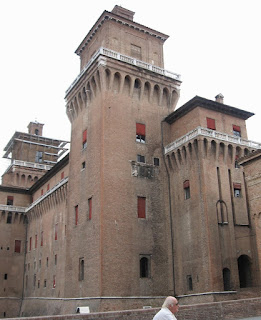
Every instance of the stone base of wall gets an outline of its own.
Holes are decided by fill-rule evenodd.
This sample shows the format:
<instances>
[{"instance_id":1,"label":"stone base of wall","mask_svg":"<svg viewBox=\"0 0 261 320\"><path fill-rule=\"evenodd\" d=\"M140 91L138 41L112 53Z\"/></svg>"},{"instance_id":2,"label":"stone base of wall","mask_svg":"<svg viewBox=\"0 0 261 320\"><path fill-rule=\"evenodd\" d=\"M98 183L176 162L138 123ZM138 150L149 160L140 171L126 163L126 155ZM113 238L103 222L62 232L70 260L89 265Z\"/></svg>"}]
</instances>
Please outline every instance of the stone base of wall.
<instances>
[{"instance_id":1,"label":"stone base of wall","mask_svg":"<svg viewBox=\"0 0 261 320\"><path fill-rule=\"evenodd\" d=\"M177 315L178 320L198 320L196 319L207 320L218 319L225 320L240 319L246 317L252 317L261 316L261 298L253 298L251 299L237 300L218 302L181 306ZM99 320L139 320L152 320L153 317L160 308L153 308L149 309L141 309L125 311L120 311L96 313L84 314L86 315L76 314L60 316L51 316L32 318L23 318L23 320ZM18 320L22 318L14 318Z\"/></svg>"}]
</instances>

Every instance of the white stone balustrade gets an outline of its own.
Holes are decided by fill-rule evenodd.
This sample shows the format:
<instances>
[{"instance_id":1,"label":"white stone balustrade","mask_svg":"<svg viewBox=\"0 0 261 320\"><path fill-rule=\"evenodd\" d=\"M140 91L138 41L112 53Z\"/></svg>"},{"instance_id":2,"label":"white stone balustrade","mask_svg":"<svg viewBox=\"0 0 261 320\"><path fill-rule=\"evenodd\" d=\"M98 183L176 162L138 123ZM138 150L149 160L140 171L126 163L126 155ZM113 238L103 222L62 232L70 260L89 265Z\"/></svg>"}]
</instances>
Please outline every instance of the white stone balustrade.
<instances>
[{"instance_id":1,"label":"white stone balustrade","mask_svg":"<svg viewBox=\"0 0 261 320\"><path fill-rule=\"evenodd\" d=\"M25 213L26 211L26 207L22 207L9 205L4 205L0 204L0 211L12 212L16 212Z\"/></svg>"},{"instance_id":2,"label":"white stone balustrade","mask_svg":"<svg viewBox=\"0 0 261 320\"><path fill-rule=\"evenodd\" d=\"M165 154L166 154L172 151L194 138L198 136L203 136L213 138L219 140L244 146L256 149L261 149L261 143L256 142L244 139L240 137L236 137L228 134L205 128L199 126L195 129L189 132L185 135L179 138L166 146L164 149Z\"/></svg>"},{"instance_id":3,"label":"white stone balustrade","mask_svg":"<svg viewBox=\"0 0 261 320\"><path fill-rule=\"evenodd\" d=\"M133 58L114 51L106 48L100 47L98 50L86 65L77 77L66 91L66 95L70 92L89 68L96 59L97 57L101 55L113 58L120 61L140 67L165 76L171 78L175 79L180 81L181 79L179 74L168 71L164 69L139 60Z\"/></svg>"}]
</instances>

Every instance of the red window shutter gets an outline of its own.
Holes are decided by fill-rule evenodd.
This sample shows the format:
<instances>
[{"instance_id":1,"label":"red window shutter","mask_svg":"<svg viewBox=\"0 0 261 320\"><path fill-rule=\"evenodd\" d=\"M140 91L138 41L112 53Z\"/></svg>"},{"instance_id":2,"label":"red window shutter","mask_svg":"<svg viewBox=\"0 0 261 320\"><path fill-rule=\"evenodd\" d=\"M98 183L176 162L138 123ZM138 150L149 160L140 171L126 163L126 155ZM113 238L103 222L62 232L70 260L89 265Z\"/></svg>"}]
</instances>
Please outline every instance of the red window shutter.
<instances>
[{"instance_id":1,"label":"red window shutter","mask_svg":"<svg viewBox=\"0 0 261 320\"><path fill-rule=\"evenodd\" d=\"M241 132L241 130L240 126L234 125L233 126L233 130L239 132Z\"/></svg>"},{"instance_id":2,"label":"red window shutter","mask_svg":"<svg viewBox=\"0 0 261 320\"><path fill-rule=\"evenodd\" d=\"M89 198L88 200L89 214L89 220L91 220L92 216L92 198Z\"/></svg>"},{"instance_id":3,"label":"red window shutter","mask_svg":"<svg viewBox=\"0 0 261 320\"><path fill-rule=\"evenodd\" d=\"M47 192L50 188L50 185L48 183L47 188Z\"/></svg>"},{"instance_id":4,"label":"red window shutter","mask_svg":"<svg viewBox=\"0 0 261 320\"><path fill-rule=\"evenodd\" d=\"M83 131L83 142L82 140L83 143L87 142L87 129Z\"/></svg>"},{"instance_id":5,"label":"red window shutter","mask_svg":"<svg viewBox=\"0 0 261 320\"><path fill-rule=\"evenodd\" d=\"M189 180L185 180L187 181L184 181L183 185L184 189L189 188L190 187L190 183Z\"/></svg>"},{"instance_id":6,"label":"red window shutter","mask_svg":"<svg viewBox=\"0 0 261 320\"><path fill-rule=\"evenodd\" d=\"M20 253L21 251L21 240L15 240L15 251L16 253Z\"/></svg>"},{"instance_id":7,"label":"red window shutter","mask_svg":"<svg viewBox=\"0 0 261 320\"><path fill-rule=\"evenodd\" d=\"M241 189L241 183L233 183L234 189Z\"/></svg>"},{"instance_id":8,"label":"red window shutter","mask_svg":"<svg viewBox=\"0 0 261 320\"><path fill-rule=\"evenodd\" d=\"M43 230L41 233L41 246L43 246Z\"/></svg>"},{"instance_id":9,"label":"red window shutter","mask_svg":"<svg viewBox=\"0 0 261 320\"><path fill-rule=\"evenodd\" d=\"M43 195L43 189L41 189L41 195Z\"/></svg>"},{"instance_id":10,"label":"red window shutter","mask_svg":"<svg viewBox=\"0 0 261 320\"><path fill-rule=\"evenodd\" d=\"M75 225L78 225L78 206L79 205L75 206Z\"/></svg>"},{"instance_id":11,"label":"red window shutter","mask_svg":"<svg viewBox=\"0 0 261 320\"><path fill-rule=\"evenodd\" d=\"M146 198L144 197L138 197L137 210L138 208L138 218L146 218Z\"/></svg>"},{"instance_id":12,"label":"red window shutter","mask_svg":"<svg viewBox=\"0 0 261 320\"><path fill-rule=\"evenodd\" d=\"M145 124L137 123L136 124L136 135L140 135L144 136L146 135L145 132L146 131L145 128Z\"/></svg>"},{"instance_id":13,"label":"red window shutter","mask_svg":"<svg viewBox=\"0 0 261 320\"><path fill-rule=\"evenodd\" d=\"M62 172L61 175L61 179L64 179L64 172Z\"/></svg>"},{"instance_id":14,"label":"red window shutter","mask_svg":"<svg viewBox=\"0 0 261 320\"><path fill-rule=\"evenodd\" d=\"M207 118L207 128L214 130L216 130L215 121L215 119Z\"/></svg>"}]
</instances>

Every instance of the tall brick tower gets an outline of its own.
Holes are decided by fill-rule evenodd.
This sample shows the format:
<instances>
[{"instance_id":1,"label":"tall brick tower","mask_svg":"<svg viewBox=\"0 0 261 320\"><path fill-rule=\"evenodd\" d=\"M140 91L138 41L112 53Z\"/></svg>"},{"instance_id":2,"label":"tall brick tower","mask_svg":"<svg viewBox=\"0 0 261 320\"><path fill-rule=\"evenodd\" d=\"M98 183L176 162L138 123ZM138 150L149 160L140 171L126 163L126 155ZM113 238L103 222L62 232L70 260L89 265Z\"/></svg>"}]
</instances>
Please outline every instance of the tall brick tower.
<instances>
[{"instance_id":1,"label":"tall brick tower","mask_svg":"<svg viewBox=\"0 0 261 320\"><path fill-rule=\"evenodd\" d=\"M168 116L165 120L165 152L170 180L170 188L172 211L175 259L176 290L177 294L189 294L207 292L212 294L212 300L218 292L223 294L227 291L260 285L260 277L255 238L255 232L251 225L248 197L243 168L238 165L238 159L260 148L260 144L248 141L245 120L254 114L224 104L223 95L218 95L214 101L198 97L194 98Z\"/></svg>"},{"instance_id":2,"label":"tall brick tower","mask_svg":"<svg viewBox=\"0 0 261 320\"><path fill-rule=\"evenodd\" d=\"M121 308L122 299L137 296L137 306L147 305L144 296L155 296L173 292L170 251L168 219L165 215L164 179L165 171L163 163L161 141L161 120L175 109L179 96L180 80L179 75L164 70L163 53L163 45L168 36L133 21L134 13L116 5L112 12L104 11L90 31L76 50L81 60L81 73L66 92L66 110L71 123L70 184L68 203L67 250L67 289L66 296L110 297L99 301L101 310L109 310ZM132 308L136 302L132 300Z\"/></svg>"}]
</instances>

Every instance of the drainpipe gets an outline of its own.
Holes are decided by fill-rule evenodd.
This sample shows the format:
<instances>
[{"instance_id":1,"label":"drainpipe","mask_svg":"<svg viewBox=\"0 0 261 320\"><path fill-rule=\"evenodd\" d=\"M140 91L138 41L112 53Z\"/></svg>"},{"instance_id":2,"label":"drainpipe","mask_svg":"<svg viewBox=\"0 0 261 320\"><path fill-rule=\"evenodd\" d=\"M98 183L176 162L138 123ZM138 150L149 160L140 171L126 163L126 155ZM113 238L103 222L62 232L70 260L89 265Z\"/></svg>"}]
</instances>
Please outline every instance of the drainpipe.
<instances>
[{"instance_id":1,"label":"drainpipe","mask_svg":"<svg viewBox=\"0 0 261 320\"><path fill-rule=\"evenodd\" d=\"M164 120L162 120L161 123L161 138L162 154L164 165L166 169L167 175L168 190L169 204L169 216L170 226L171 246L171 250L172 268L173 286L173 290L174 296L176 295L175 290L175 279L174 260L174 242L173 227L172 214L171 195L170 175L166 161L164 151L163 132L163 124Z\"/></svg>"}]
</instances>

